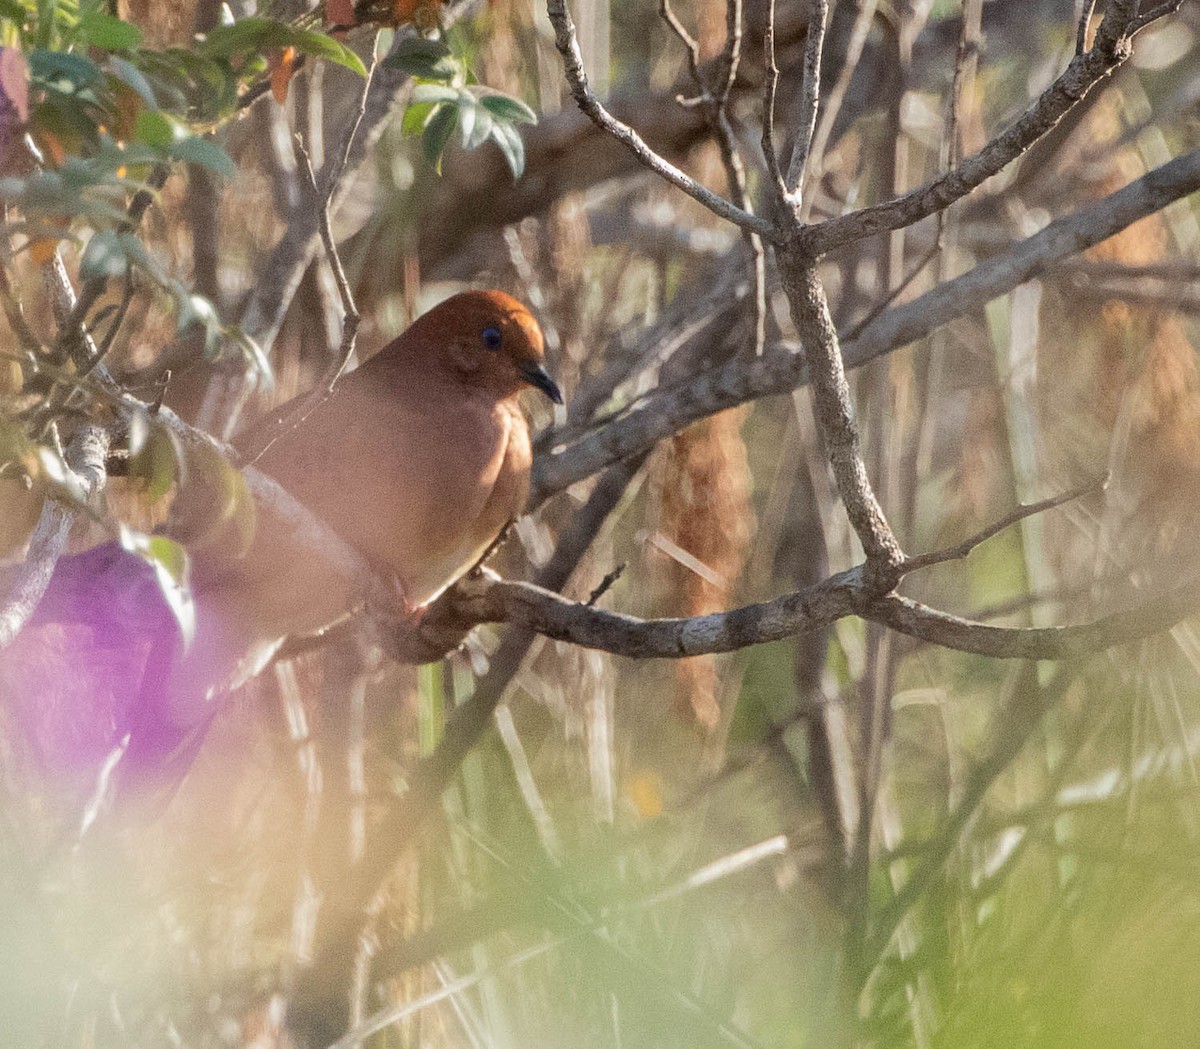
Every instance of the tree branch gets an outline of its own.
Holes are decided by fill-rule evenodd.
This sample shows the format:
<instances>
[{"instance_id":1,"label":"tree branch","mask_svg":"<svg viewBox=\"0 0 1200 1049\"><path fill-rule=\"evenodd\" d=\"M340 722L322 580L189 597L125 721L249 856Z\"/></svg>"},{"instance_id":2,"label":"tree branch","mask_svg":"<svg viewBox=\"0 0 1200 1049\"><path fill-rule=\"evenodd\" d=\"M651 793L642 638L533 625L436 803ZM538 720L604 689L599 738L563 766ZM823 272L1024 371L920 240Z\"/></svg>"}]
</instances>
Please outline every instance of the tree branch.
<instances>
[{"instance_id":1,"label":"tree branch","mask_svg":"<svg viewBox=\"0 0 1200 1049\"><path fill-rule=\"evenodd\" d=\"M459 583L437 613L462 621L514 623L553 639L630 658L679 658L735 651L829 626L851 614L939 647L965 653L1006 659L1061 660L1091 654L1158 634L1200 610L1200 581L1191 581L1133 607L1082 624L1042 628L997 627L942 612L896 594L872 595L865 584L865 566L859 566L809 587L766 602L750 604L729 611L694 617L644 619L596 608L529 583L475 578Z\"/></svg>"},{"instance_id":2,"label":"tree branch","mask_svg":"<svg viewBox=\"0 0 1200 1049\"><path fill-rule=\"evenodd\" d=\"M1089 248L1175 201L1200 189L1200 153L1200 149L1176 158L1108 196L1054 221L1001 256L979 263L975 268L906 304L887 310L842 347L846 368L855 368L928 335L933 330L980 307L1037 275L1047 267ZM696 420L748 401L791 391L809 382L804 356L782 343L758 359L740 358L698 376L688 384L650 393L617 419L597 427L562 448L541 456L536 462L531 506L623 457L644 449ZM716 338L716 329L701 331L697 338Z\"/></svg>"},{"instance_id":3,"label":"tree branch","mask_svg":"<svg viewBox=\"0 0 1200 1049\"><path fill-rule=\"evenodd\" d=\"M788 249L776 250L783 286L791 307L792 316L803 345L809 380L813 391L814 412L840 496L867 557L867 585L881 593L891 589L899 578L894 571L903 561L903 553L870 484L860 446L841 349L815 262Z\"/></svg>"},{"instance_id":4,"label":"tree branch","mask_svg":"<svg viewBox=\"0 0 1200 1049\"><path fill-rule=\"evenodd\" d=\"M737 206L725 198L712 192L654 152L634 130L611 115L590 89L583 66L574 24L564 0L548 0L547 7L550 20L555 30L556 45L562 57L565 75L572 95L580 109L600 127L622 143L642 164L690 196L715 214L770 241L777 239L778 232L772 223Z\"/></svg>"},{"instance_id":5,"label":"tree branch","mask_svg":"<svg viewBox=\"0 0 1200 1049\"><path fill-rule=\"evenodd\" d=\"M802 229L797 248L816 257L833 249L874 234L910 226L964 197L1005 167L1051 130L1092 88L1126 60L1132 52L1130 36L1135 29L1130 11L1137 3L1115 2L1110 4L1090 50L1074 57L1064 72L1013 125L956 168L905 195Z\"/></svg>"},{"instance_id":6,"label":"tree branch","mask_svg":"<svg viewBox=\"0 0 1200 1049\"><path fill-rule=\"evenodd\" d=\"M819 104L822 51L828 17L828 0L811 0L810 11L803 65L800 111L794 145L785 180L788 198L794 206L798 207L816 123Z\"/></svg>"}]
</instances>

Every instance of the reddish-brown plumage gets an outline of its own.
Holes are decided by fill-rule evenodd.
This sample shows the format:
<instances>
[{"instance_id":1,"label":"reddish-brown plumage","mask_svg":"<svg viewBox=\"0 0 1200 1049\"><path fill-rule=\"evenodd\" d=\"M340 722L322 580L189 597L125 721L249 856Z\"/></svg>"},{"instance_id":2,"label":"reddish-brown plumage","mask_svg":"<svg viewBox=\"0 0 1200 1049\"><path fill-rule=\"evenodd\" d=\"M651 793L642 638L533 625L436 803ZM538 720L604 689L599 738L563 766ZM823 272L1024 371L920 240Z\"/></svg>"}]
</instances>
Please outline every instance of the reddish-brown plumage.
<instances>
[{"instance_id":1,"label":"reddish-brown plumage","mask_svg":"<svg viewBox=\"0 0 1200 1049\"><path fill-rule=\"evenodd\" d=\"M543 339L536 321L523 305L499 291L458 294L424 315L388 346L342 380L299 426L281 435L255 463L364 555L379 573L394 579L411 607L424 605L477 562L507 523L520 513L528 496L531 448L528 424L517 397L531 385L560 402L559 391L542 367ZM183 654L171 614L156 595L144 562L113 544L61 562L38 619L0 665L0 685L17 691L38 723L30 730L49 762L77 769L87 780L91 763L79 755L104 755L128 732L130 752L122 763L154 767L173 755L172 769L183 770L214 708L211 700L260 669L285 636L314 631L336 619L363 597L358 581L346 579L298 541L268 507L258 506L253 538L205 534L191 547L196 620L195 640ZM89 726L88 747L62 737L53 727L77 724ZM207 499L194 469L192 503Z\"/></svg>"},{"instance_id":2,"label":"reddish-brown plumage","mask_svg":"<svg viewBox=\"0 0 1200 1049\"><path fill-rule=\"evenodd\" d=\"M533 315L518 301L500 291L472 291L456 295L429 311L376 355L341 380L331 397L318 405L299 427L279 437L255 463L397 582L410 606L424 605L476 563L506 524L519 514L528 496L531 447L527 420L517 398L533 384L557 401L559 392L543 369L543 336ZM233 653L250 660L232 677L244 676L282 636L318 629L348 609L354 599L353 584L289 542L286 533L260 509L255 537L245 558L231 564L219 554L198 559L195 582L198 615L196 647L184 661L185 694L202 678L219 687L228 683L212 671Z\"/></svg>"}]
</instances>

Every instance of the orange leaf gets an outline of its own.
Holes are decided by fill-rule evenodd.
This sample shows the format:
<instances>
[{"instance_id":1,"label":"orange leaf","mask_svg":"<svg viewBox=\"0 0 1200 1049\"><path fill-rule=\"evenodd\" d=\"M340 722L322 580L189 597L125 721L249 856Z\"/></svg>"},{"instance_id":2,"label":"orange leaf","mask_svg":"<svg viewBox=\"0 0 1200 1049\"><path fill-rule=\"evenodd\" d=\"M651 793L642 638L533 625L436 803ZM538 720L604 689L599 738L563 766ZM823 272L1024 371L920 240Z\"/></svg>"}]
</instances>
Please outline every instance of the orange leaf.
<instances>
[{"instance_id":1,"label":"orange leaf","mask_svg":"<svg viewBox=\"0 0 1200 1049\"><path fill-rule=\"evenodd\" d=\"M66 149L56 134L46 128L38 128L35 136L43 154L47 156L51 167L58 168L63 164L66 158Z\"/></svg>"},{"instance_id":2,"label":"orange leaf","mask_svg":"<svg viewBox=\"0 0 1200 1049\"><path fill-rule=\"evenodd\" d=\"M53 259L58 243L57 238L35 238L30 243L30 255L33 261L39 265L47 264Z\"/></svg>"},{"instance_id":3,"label":"orange leaf","mask_svg":"<svg viewBox=\"0 0 1200 1049\"><path fill-rule=\"evenodd\" d=\"M661 815L664 809L663 786L661 777L655 771L642 771L626 778L624 785L624 792L639 816L646 819L652 819Z\"/></svg>"},{"instance_id":4,"label":"orange leaf","mask_svg":"<svg viewBox=\"0 0 1200 1049\"><path fill-rule=\"evenodd\" d=\"M422 30L435 28L438 24L438 15L441 5L441 0L392 0L392 14L393 24L399 26L413 21Z\"/></svg>"},{"instance_id":5,"label":"orange leaf","mask_svg":"<svg viewBox=\"0 0 1200 1049\"><path fill-rule=\"evenodd\" d=\"M277 58L273 57L270 61L271 72L270 77L272 93L278 104L282 106L286 103L290 81L295 73L296 61L296 48L288 46Z\"/></svg>"},{"instance_id":6,"label":"orange leaf","mask_svg":"<svg viewBox=\"0 0 1200 1049\"><path fill-rule=\"evenodd\" d=\"M326 20L332 27L350 27L356 25L356 19L353 0L327 0L325 8Z\"/></svg>"},{"instance_id":7,"label":"orange leaf","mask_svg":"<svg viewBox=\"0 0 1200 1049\"><path fill-rule=\"evenodd\" d=\"M112 132L119 141L127 141L133 137L138 115L145 107L145 102L141 95L124 83L116 82L112 87L115 104L115 119Z\"/></svg>"}]
</instances>

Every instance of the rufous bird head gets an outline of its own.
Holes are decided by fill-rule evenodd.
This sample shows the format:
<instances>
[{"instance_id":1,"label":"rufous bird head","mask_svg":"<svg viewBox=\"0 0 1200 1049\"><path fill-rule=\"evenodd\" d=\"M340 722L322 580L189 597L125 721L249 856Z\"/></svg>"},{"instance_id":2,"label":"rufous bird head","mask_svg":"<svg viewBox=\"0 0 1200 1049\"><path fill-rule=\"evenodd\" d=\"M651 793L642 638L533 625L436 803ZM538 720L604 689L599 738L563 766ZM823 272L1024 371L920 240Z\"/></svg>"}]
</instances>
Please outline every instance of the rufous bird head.
<instances>
[{"instance_id":1,"label":"rufous bird head","mask_svg":"<svg viewBox=\"0 0 1200 1049\"><path fill-rule=\"evenodd\" d=\"M544 339L537 321L523 304L503 291L465 291L452 296L421 316L403 336L404 344L412 347L412 352L430 355L429 367L450 368L471 388L487 390L498 398L514 396L527 386L537 387L556 404L563 404L561 392L544 367Z\"/></svg>"}]
</instances>

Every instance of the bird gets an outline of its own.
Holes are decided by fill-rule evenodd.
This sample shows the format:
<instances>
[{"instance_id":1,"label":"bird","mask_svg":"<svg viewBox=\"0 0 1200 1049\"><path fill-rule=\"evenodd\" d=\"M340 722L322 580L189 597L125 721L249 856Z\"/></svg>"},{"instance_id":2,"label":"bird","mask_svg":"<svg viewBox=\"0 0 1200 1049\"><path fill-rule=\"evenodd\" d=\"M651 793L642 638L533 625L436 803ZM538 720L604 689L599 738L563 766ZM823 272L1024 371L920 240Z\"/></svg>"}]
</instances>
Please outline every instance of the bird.
<instances>
[{"instance_id":1,"label":"bird","mask_svg":"<svg viewBox=\"0 0 1200 1049\"><path fill-rule=\"evenodd\" d=\"M539 324L526 306L501 290L473 290L455 294L424 314L387 346L343 377L294 427L279 427L304 396L279 407L264 424L279 432L252 463L347 542L395 586L411 613L420 611L478 563L506 527L522 512L529 493L533 443L519 395L532 387L559 405L563 395L545 367L545 343ZM178 513L163 528L189 548L196 635L187 646L178 630L160 631L129 711L110 713L115 737L128 730L128 750L142 761L164 761L188 739L201 735L223 697L263 669L285 638L315 632L348 612L360 598L356 585L294 538L270 506L256 506L236 520L236 536L189 522L186 508L213 504L198 469L177 500ZM119 575L121 552L92 550L60 562L33 628L58 618L78 622L121 603L87 594L91 578L111 589ZM129 577L136 582L141 619L145 619L146 573L141 568ZM243 446L260 446L261 428L242 439Z\"/></svg>"}]
</instances>

